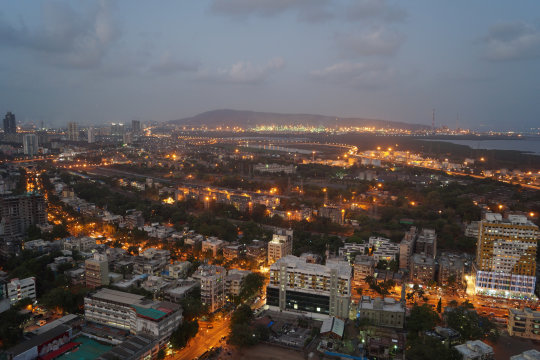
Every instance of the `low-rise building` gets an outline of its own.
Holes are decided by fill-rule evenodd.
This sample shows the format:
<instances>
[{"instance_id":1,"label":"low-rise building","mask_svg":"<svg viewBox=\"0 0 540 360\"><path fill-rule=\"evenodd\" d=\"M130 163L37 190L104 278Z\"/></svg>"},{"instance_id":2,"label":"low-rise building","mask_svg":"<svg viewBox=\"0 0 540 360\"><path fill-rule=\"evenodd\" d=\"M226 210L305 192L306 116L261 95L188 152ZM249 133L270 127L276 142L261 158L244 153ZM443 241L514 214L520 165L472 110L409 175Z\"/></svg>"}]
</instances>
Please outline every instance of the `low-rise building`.
<instances>
[{"instance_id":1,"label":"low-rise building","mask_svg":"<svg viewBox=\"0 0 540 360\"><path fill-rule=\"evenodd\" d=\"M435 267L436 267L434 259L432 257L419 254L414 254L411 259L410 272L410 280L415 283L427 284L434 280L435 272Z\"/></svg>"},{"instance_id":2,"label":"low-rise building","mask_svg":"<svg viewBox=\"0 0 540 360\"><path fill-rule=\"evenodd\" d=\"M507 325L507 329L510 336L516 336L536 340L540 340L540 311L535 311L528 308L523 309L525 310L517 309L509 309L509 315Z\"/></svg>"},{"instance_id":3,"label":"low-rise building","mask_svg":"<svg viewBox=\"0 0 540 360\"><path fill-rule=\"evenodd\" d=\"M462 357L463 360L490 360L494 359L494 352L492 347L479 340L472 341L467 341L466 343L454 346L454 347Z\"/></svg>"},{"instance_id":4,"label":"low-rise building","mask_svg":"<svg viewBox=\"0 0 540 360\"><path fill-rule=\"evenodd\" d=\"M243 247L242 245L238 244L230 244L232 245L224 246L223 249L223 257L228 261L232 261L237 260L242 253Z\"/></svg>"},{"instance_id":5,"label":"low-rise building","mask_svg":"<svg viewBox=\"0 0 540 360\"><path fill-rule=\"evenodd\" d=\"M144 334L148 334L158 339L160 344L164 344L182 321L182 311L179 305L168 302L159 302L145 299L144 296L103 288L90 294L84 299L85 319L89 321L104 325L126 330L135 335Z\"/></svg>"},{"instance_id":6,"label":"low-rise building","mask_svg":"<svg viewBox=\"0 0 540 360\"><path fill-rule=\"evenodd\" d=\"M225 292L227 300L231 301L236 297L240 295L241 287L243 279L251 272L249 271L240 270L234 269L230 269L225 277Z\"/></svg>"},{"instance_id":7,"label":"low-rise building","mask_svg":"<svg viewBox=\"0 0 540 360\"><path fill-rule=\"evenodd\" d=\"M202 242L202 254L207 253L205 252L210 251L214 257L217 256L219 250L223 248L225 246L225 242L215 237L208 237L207 239Z\"/></svg>"},{"instance_id":8,"label":"low-rise building","mask_svg":"<svg viewBox=\"0 0 540 360\"><path fill-rule=\"evenodd\" d=\"M163 295L165 300L175 303L180 303L182 299L195 288L200 287L200 282L195 279L190 278L177 281L174 286L165 290Z\"/></svg>"},{"instance_id":9,"label":"low-rise building","mask_svg":"<svg viewBox=\"0 0 540 360\"><path fill-rule=\"evenodd\" d=\"M358 282L362 282L367 276L371 276L374 274L374 270L376 263L372 256L364 255L357 255L354 260L353 268L354 270L354 280Z\"/></svg>"},{"instance_id":10,"label":"low-rise building","mask_svg":"<svg viewBox=\"0 0 540 360\"><path fill-rule=\"evenodd\" d=\"M389 239L381 237L369 237L369 245L371 249L372 255L375 261L378 262L382 260L389 261L395 260L399 260L400 244L394 243Z\"/></svg>"},{"instance_id":11,"label":"low-rise building","mask_svg":"<svg viewBox=\"0 0 540 360\"><path fill-rule=\"evenodd\" d=\"M261 240L253 240L252 243L246 246L246 258L254 260L259 263L266 261L267 253L268 244L265 242Z\"/></svg>"},{"instance_id":12,"label":"low-rise building","mask_svg":"<svg viewBox=\"0 0 540 360\"><path fill-rule=\"evenodd\" d=\"M157 358L160 347L159 340L142 332L141 334L130 337L125 341L99 356L96 360L145 360Z\"/></svg>"},{"instance_id":13,"label":"low-rise building","mask_svg":"<svg viewBox=\"0 0 540 360\"><path fill-rule=\"evenodd\" d=\"M401 303L392 298L377 298L373 299L368 296L362 296L362 298L358 305L357 311L359 319L367 319L372 325L396 328L402 329L404 327L405 317L405 306Z\"/></svg>"},{"instance_id":14,"label":"low-rise building","mask_svg":"<svg viewBox=\"0 0 540 360\"><path fill-rule=\"evenodd\" d=\"M450 254L444 254L440 256L438 261L439 265L438 278L438 282L439 286L446 285L453 281L454 285L459 286L463 286L464 272L464 263L462 258L458 256Z\"/></svg>"},{"instance_id":15,"label":"low-rise building","mask_svg":"<svg viewBox=\"0 0 540 360\"><path fill-rule=\"evenodd\" d=\"M340 257L346 256L350 263L351 262L355 259L355 256L360 255L366 255L369 251L369 245L364 243L344 243L344 245L338 249L338 253Z\"/></svg>"},{"instance_id":16,"label":"low-rise building","mask_svg":"<svg viewBox=\"0 0 540 360\"><path fill-rule=\"evenodd\" d=\"M166 267L165 272L166 272L166 276L171 279L182 279L187 277L189 269L191 268L191 263L188 261L177 261L172 264L168 264Z\"/></svg>"},{"instance_id":17,"label":"low-rise building","mask_svg":"<svg viewBox=\"0 0 540 360\"><path fill-rule=\"evenodd\" d=\"M7 297L12 305L24 299L28 298L34 300L36 299L36 282L34 277L30 277L23 279L13 278L10 282L6 284L7 292Z\"/></svg>"},{"instance_id":18,"label":"low-rise building","mask_svg":"<svg viewBox=\"0 0 540 360\"><path fill-rule=\"evenodd\" d=\"M82 252L89 252L97 247L96 240L95 238L84 236L86 237L74 238L67 238L63 240L63 249L72 251L75 250Z\"/></svg>"},{"instance_id":19,"label":"low-rise building","mask_svg":"<svg viewBox=\"0 0 540 360\"><path fill-rule=\"evenodd\" d=\"M536 350L537 349L532 349L524 352L520 354L516 355L510 357L510 360L539 360L540 358L540 351Z\"/></svg>"}]
</instances>

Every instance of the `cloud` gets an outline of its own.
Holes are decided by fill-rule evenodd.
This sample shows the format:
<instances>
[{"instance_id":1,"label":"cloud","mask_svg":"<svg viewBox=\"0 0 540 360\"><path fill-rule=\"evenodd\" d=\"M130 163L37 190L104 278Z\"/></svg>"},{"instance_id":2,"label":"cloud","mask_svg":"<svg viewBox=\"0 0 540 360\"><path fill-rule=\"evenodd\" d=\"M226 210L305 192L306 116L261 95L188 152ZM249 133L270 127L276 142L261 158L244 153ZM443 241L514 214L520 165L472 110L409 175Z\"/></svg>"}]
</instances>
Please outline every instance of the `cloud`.
<instances>
[{"instance_id":1,"label":"cloud","mask_svg":"<svg viewBox=\"0 0 540 360\"><path fill-rule=\"evenodd\" d=\"M221 14L237 18L244 18L253 15L266 17L279 15L289 11L295 11L301 20L313 22L325 20L334 16L327 10L332 0L213 0L211 4L210 8L214 13Z\"/></svg>"},{"instance_id":2,"label":"cloud","mask_svg":"<svg viewBox=\"0 0 540 360\"><path fill-rule=\"evenodd\" d=\"M405 20L407 14L404 9L385 0L355 0L347 7L346 14L346 19L350 21L363 21L373 19L381 20L387 22L397 22Z\"/></svg>"},{"instance_id":3,"label":"cloud","mask_svg":"<svg viewBox=\"0 0 540 360\"><path fill-rule=\"evenodd\" d=\"M482 40L485 46L484 53L486 59L492 61L506 61L531 59L540 57L540 31L537 27L521 22L511 22L507 23L502 23L494 26L489 29L488 33Z\"/></svg>"},{"instance_id":4,"label":"cloud","mask_svg":"<svg viewBox=\"0 0 540 360\"><path fill-rule=\"evenodd\" d=\"M346 61L331 65L323 69L312 71L311 76L315 79L341 84L351 87L358 88L367 88L374 89L384 87L394 80L397 74L394 69L384 64L378 63L351 62Z\"/></svg>"},{"instance_id":5,"label":"cloud","mask_svg":"<svg viewBox=\"0 0 540 360\"><path fill-rule=\"evenodd\" d=\"M346 57L371 56L390 56L395 54L405 40L404 36L395 31L389 30L382 27L377 27L367 31L345 34L337 34L335 37L336 41L342 55Z\"/></svg>"},{"instance_id":6,"label":"cloud","mask_svg":"<svg viewBox=\"0 0 540 360\"><path fill-rule=\"evenodd\" d=\"M199 64L195 62L191 62L178 60L172 57L170 53L167 52L162 56L158 62L150 67L150 71L157 74L162 75L168 75L180 72L196 72L199 68Z\"/></svg>"},{"instance_id":7,"label":"cloud","mask_svg":"<svg viewBox=\"0 0 540 360\"><path fill-rule=\"evenodd\" d=\"M219 69L213 72L205 70L199 72L198 78L206 80L221 82L244 84L256 84L264 81L274 72L284 67L285 63L283 59L279 57L269 60L266 64L260 65L254 65L249 62L241 61L234 64L229 68Z\"/></svg>"},{"instance_id":8,"label":"cloud","mask_svg":"<svg viewBox=\"0 0 540 360\"><path fill-rule=\"evenodd\" d=\"M100 0L96 7L83 13L75 12L69 3L57 2L45 2L42 8L42 24L33 29L29 28L23 23L18 26L11 25L2 16L0 20L0 46L27 49L35 53L48 63L61 67L88 68L97 67L119 37L119 30L112 18L112 12L108 2Z\"/></svg>"}]
</instances>

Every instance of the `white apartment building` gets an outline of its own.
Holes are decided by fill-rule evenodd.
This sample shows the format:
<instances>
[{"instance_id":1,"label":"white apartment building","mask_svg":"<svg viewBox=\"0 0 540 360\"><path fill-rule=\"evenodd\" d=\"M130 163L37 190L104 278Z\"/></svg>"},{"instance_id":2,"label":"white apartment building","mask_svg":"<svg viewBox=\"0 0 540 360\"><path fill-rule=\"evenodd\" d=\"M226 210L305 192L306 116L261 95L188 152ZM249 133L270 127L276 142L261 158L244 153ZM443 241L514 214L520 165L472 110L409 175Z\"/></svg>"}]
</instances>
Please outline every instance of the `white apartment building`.
<instances>
[{"instance_id":1,"label":"white apartment building","mask_svg":"<svg viewBox=\"0 0 540 360\"><path fill-rule=\"evenodd\" d=\"M344 245L338 249L338 253L340 257L344 257L345 256L350 261L354 260L354 256L367 254L369 251L369 245L364 243L344 243Z\"/></svg>"},{"instance_id":2,"label":"white apartment building","mask_svg":"<svg viewBox=\"0 0 540 360\"><path fill-rule=\"evenodd\" d=\"M225 278L225 288L226 298L231 301L234 296L238 296L240 294L242 282L245 277L251 272L249 271L232 269L228 271L228 272Z\"/></svg>"},{"instance_id":3,"label":"white apartment building","mask_svg":"<svg viewBox=\"0 0 540 360\"><path fill-rule=\"evenodd\" d=\"M306 263L304 259L289 255L276 261L270 268L270 279L267 289L267 305L274 310L297 312L304 313L312 317L323 319L332 316L343 318L348 318L351 293L351 266L345 261L335 261L325 265Z\"/></svg>"},{"instance_id":4,"label":"white apartment building","mask_svg":"<svg viewBox=\"0 0 540 360\"><path fill-rule=\"evenodd\" d=\"M372 250L372 255L375 261L378 262L381 260L391 261L392 260L398 260L399 258L400 245L396 243L391 242L391 240L386 238L378 237L369 237L369 245Z\"/></svg>"},{"instance_id":5,"label":"white apartment building","mask_svg":"<svg viewBox=\"0 0 540 360\"><path fill-rule=\"evenodd\" d=\"M226 243L222 240L221 240L216 237L208 237L207 239L202 242L202 252L203 254L207 252L207 251L211 251L211 252L214 257L217 256L218 251L224 247Z\"/></svg>"},{"instance_id":6,"label":"white apartment building","mask_svg":"<svg viewBox=\"0 0 540 360\"><path fill-rule=\"evenodd\" d=\"M468 341L464 344L457 345L453 347L459 352L463 360L489 360L494 358L494 352L492 347L479 340L475 340L473 341Z\"/></svg>"},{"instance_id":7,"label":"white apartment building","mask_svg":"<svg viewBox=\"0 0 540 360\"><path fill-rule=\"evenodd\" d=\"M75 250L83 252L89 252L97 247L95 238L84 236L86 237L74 238L68 238L63 240L63 246L64 250L68 250L72 251Z\"/></svg>"},{"instance_id":8,"label":"white apartment building","mask_svg":"<svg viewBox=\"0 0 540 360\"><path fill-rule=\"evenodd\" d=\"M281 229L274 233L272 240L268 244L268 263L271 264L275 263L278 259L282 258L288 255L292 255L293 243L293 232L294 231L290 230Z\"/></svg>"},{"instance_id":9,"label":"white apartment building","mask_svg":"<svg viewBox=\"0 0 540 360\"><path fill-rule=\"evenodd\" d=\"M167 302L158 302L146 299L142 296L104 288L88 295L84 300L85 316L86 320L92 322L126 330L135 335L144 334L148 334L159 339L161 344L165 343L173 332L182 321L182 311L179 305Z\"/></svg>"},{"instance_id":10,"label":"white apartment building","mask_svg":"<svg viewBox=\"0 0 540 360\"><path fill-rule=\"evenodd\" d=\"M199 267L193 275L193 278L198 280L201 285L201 300L203 304L208 306L211 313L215 312L225 305L226 298L225 289L225 283L226 269L220 266L208 265L204 264Z\"/></svg>"},{"instance_id":11,"label":"white apartment building","mask_svg":"<svg viewBox=\"0 0 540 360\"><path fill-rule=\"evenodd\" d=\"M30 278L20 279L16 278L12 279L7 285L7 297L12 305L23 299L28 298L35 300L36 298L36 283L34 277L28 277Z\"/></svg>"}]
</instances>

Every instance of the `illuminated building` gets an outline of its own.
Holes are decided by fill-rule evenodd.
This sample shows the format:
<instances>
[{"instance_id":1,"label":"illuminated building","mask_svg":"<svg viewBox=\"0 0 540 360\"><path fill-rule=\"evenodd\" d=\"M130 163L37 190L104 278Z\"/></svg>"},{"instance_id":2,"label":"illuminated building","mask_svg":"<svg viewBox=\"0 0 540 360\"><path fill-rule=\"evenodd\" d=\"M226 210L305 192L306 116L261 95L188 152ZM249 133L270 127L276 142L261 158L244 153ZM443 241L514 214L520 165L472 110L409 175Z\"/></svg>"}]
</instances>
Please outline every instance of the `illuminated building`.
<instances>
[{"instance_id":1,"label":"illuminated building","mask_svg":"<svg viewBox=\"0 0 540 360\"><path fill-rule=\"evenodd\" d=\"M306 263L304 259L289 255L278 260L270 267L270 279L267 289L267 305L273 310L297 312L307 314L315 318L323 319L332 316L343 318L347 318L349 314L351 283L351 266L345 261L338 261L323 265Z\"/></svg>"},{"instance_id":2,"label":"illuminated building","mask_svg":"<svg viewBox=\"0 0 540 360\"><path fill-rule=\"evenodd\" d=\"M510 298L533 298L536 280L536 261L537 243L539 232L538 226L529 221L525 215L509 215L505 218L495 213L487 213L480 224L475 265L476 274L475 283L476 292L480 294Z\"/></svg>"},{"instance_id":3,"label":"illuminated building","mask_svg":"<svg viewBox=\"0 0 540 360\"><path fill-rule=\"evenodd\" d=\"M292 255L293 235L293 230L279 229L273 236L272 240L268 244L268 264L273 264L279 259L288 255Z\"/></svg>"}]
</instances>

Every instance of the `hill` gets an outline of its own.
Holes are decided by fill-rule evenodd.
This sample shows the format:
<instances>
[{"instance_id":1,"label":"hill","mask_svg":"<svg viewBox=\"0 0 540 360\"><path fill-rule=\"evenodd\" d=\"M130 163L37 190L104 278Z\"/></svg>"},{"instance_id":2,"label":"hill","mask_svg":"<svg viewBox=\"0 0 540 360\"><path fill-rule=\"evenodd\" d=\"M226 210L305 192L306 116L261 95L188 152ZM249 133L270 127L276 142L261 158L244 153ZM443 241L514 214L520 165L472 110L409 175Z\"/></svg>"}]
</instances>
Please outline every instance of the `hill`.
<instances>
[{"instance_id":1,"label":"hill","mask_svg":"<svg viewBox=\"0 0 540 360\"><path fill-rule=\"evenodd\" d=\"M230 110L224 110L215 110L206 112L187 118L169 121L169 123L180 125L193 126L205 126L212 128L223 126L236 126L244 128L252 128L261 125L275 125L279 126L288 125L301 125L314 127L323 126L327 127L346 126L364 127L391 128L410 130L416 130L429 129L427 125L411 124L400 122L360 118L341 118L329 116L306 114L284 114L248 111Z\"/></svg>"}]
</instances>

